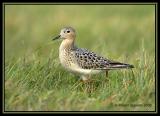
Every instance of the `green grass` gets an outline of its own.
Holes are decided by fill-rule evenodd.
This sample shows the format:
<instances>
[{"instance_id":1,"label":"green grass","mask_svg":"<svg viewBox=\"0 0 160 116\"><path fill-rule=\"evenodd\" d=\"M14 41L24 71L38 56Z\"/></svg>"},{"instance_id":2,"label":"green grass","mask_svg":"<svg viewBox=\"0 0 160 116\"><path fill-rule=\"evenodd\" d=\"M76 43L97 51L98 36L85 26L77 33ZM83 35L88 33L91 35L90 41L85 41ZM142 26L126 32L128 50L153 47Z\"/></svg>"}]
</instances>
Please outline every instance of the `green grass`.
<instances>
[{"instance_id":1,"label":"green grass","mask_svg":"<svg viewBox=\"0 0 160 116\"><path fill-rule=\"evenodd\" d=\"M154 111L155 109L155 13L153 5L35 5L6 5L5 8L5 76L4 80L5 82L5 102L5 111ZM136 67L132 70L120 70L110 71L107 79L103 73L92 76L93 82L90 86L92 91L90 93L86 92L86 86L78 80L78 76L72 74L66 71L61 65L58 58L58 48L60 44L60 41L51 41L51 38L59 33L60 29L67 25L72 26L77 30L77 37L76 44L80 47L87 48L105 57L119 61L129 63Z\"/></svg>"}]
</instances>

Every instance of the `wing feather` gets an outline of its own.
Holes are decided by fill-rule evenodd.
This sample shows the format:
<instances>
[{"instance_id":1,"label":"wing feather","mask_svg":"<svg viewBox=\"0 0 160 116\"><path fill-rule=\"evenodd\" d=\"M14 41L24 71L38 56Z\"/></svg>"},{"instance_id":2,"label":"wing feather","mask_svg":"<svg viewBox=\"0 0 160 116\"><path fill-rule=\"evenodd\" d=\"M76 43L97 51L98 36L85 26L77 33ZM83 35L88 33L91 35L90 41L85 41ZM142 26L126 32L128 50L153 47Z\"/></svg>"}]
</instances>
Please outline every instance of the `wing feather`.
<instances>
[{"instance_id":1,"label":"wing feather","mask_svg":"<svg viewBox=\"0 0 160 116\"><path fill-rule=\"evenodd\" d=\"M81 49L77 48L75 54L77 61L78 64L81 68L86 69L104 70L116 69L125 68L133 68L133 65L122 63L110 60L109 60L106 58L99 56L95 53L94 52L90 52L89 50L82 48Z\"/></svg>"}]
</instances>

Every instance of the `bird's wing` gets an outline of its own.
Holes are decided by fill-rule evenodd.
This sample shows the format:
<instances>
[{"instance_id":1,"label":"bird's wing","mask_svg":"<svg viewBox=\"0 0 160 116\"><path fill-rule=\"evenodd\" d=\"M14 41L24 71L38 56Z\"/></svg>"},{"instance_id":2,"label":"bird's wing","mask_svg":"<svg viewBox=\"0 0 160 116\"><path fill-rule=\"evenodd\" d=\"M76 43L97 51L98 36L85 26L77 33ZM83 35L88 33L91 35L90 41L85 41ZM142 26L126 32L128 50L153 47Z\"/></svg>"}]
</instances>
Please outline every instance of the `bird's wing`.
<instances>
[{"instance_id":1,"label":"bird's wing","mask_svg":"<svg viewBox=\"0 0 160 116\"><path fill-rule=\"evenodd\" d=\"M106 58L99 56L95 53L94 52L90 52L89 50L81 48L82 49L77 48L75 54L77 61L78 65L82 68L87 69L104 70L116 69L125 68L133 68L133 65L131 65L127 64L114 61L106 59Z\"/></svg>"}]
</instances>

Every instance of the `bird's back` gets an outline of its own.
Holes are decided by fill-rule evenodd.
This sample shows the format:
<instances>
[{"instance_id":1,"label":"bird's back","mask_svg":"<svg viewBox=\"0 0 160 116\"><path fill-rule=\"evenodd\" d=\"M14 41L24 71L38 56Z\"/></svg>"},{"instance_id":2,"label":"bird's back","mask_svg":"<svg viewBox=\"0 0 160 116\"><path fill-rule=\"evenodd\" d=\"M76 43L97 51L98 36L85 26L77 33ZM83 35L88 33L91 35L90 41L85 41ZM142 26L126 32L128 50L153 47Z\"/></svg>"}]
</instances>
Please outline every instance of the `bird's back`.
<instances>
[{"instance_id":1,"label":"bird's back","mask_svg":"<svg viewBox=\"0 0 160 116\"><path fill-rule=\"evenodd\" d=\"M116 69L123 68L133 68L133 65L131 65L127 64L114 61L110 60L108 60L108 59L98 55L96 53L92 52L89 51L89 50L81 48L76 48L75 53L75 57L79 66L84 69L87 69L102 70Z\"/></svg>"}]
</instances>

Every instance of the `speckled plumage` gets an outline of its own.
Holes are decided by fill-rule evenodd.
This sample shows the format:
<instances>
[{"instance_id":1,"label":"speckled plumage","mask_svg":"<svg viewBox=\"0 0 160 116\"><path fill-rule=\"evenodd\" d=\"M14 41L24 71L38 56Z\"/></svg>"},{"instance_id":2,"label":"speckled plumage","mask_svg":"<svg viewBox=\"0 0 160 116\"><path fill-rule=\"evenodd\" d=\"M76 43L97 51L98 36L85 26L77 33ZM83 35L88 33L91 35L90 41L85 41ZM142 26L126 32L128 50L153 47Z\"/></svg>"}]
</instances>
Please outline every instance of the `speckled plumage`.
<instances>
[{"instance_id":1,"label":"speckled plumage","mask_svg":"<svg viewBox=\"0 0 160 116\"><path fill-rule=\"evenodd\" d=\"M83 48L80 48L76 47L74 43L75 43L76 34L74 29L71 27L66 27L64 28L63 28L58 36L54 38L54 40L60 38L64 39L63 40L60 46L59 51L59 58L61 63L65 68L71 72L77 73L81 75L82 79L85 80L89 79L89 78L91 74L95 74L103 71L107 71L113 69L131 68L133 68L133 65L122 63L115 61L113 61L98 55L95 53Z\"/></svg>"},{"instance_id":2,"label":"speckled plumage","mask_svg":"<svg viewBox=\"0 0 160 116\"><path fill-rule=\"evenodd\" d=\"M103 70L107 70L111 69L116 68L115 66L116 64L117 68L123 68L124 65L126 67L128 65L128 66L130 65L126 64L123 63L123 64L119 62L112 61L100 56L93 52L90 52L89 50L82 48L77 48L75 51L75 56L78 64L81 68L88 69ZM119 65L121 66L118 66Z\"/></svg>"}]
</instances>

